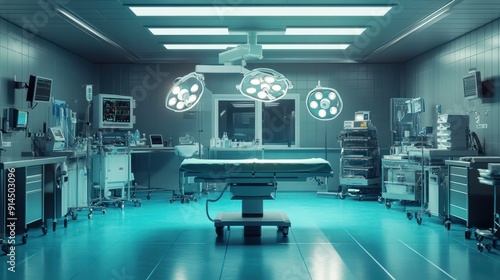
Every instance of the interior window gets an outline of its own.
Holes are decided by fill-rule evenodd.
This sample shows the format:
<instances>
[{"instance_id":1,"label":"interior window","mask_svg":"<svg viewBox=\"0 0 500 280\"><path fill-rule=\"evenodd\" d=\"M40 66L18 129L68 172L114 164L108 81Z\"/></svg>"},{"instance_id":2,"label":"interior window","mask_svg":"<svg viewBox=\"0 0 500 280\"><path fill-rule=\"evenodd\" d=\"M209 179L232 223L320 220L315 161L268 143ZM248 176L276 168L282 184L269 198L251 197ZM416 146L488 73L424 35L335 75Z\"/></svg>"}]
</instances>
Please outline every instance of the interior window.
<instances>
[{"instance_id":1,"label":"interior window","mask_svg":"<svg viewBox=\"0 0 500 280\"><path fill-rule=\"evenodd\" d=\"M215 136L221 139L226 132L229 139L233 141L237 141L252 142L256 140L262 145L285 146L294 146L298 145L297 137L297 116L298 96L288 96L277 101L271 102L258 102L250 100L225 96L216 99L214 110L218 113L215 117Z\"/></svg>"}]
</instances>

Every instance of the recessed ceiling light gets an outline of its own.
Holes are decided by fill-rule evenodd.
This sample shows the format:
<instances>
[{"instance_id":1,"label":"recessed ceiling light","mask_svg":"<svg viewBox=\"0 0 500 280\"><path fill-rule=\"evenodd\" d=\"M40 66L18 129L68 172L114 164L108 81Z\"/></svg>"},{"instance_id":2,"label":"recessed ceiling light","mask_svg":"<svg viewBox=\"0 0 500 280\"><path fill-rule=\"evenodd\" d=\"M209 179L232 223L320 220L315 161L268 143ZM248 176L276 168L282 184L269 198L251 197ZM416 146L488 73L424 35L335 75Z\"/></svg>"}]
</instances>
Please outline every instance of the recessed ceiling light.
<instances>
[{"instance_id":1,"label":"recessed ceiling light","mask_svg":"<svg viewBox=\"0 0 500 280\"><path fill-rule=\"evenodd\" d=\"M366 29L367 28L286 28L285 35L359 35L363 33Z\"/></svg>"},{"instance_id":2,"label":"recessed ceiling light","mask_svg":"<svg viewBox=\"0 0 500 280\"><path fill-rule=\"evenodd\" d=\"M262 49L273 50L342 50L347 48L350 44L262 44ZM172 50L222 50L239 46L235 44L164 44L164 48Z\"/></svg>"},{"instance_id":3,"label":"recessed ceiling light","mask_svg":"<svg viewBox=\"0 0 500 280\"><path fill-rule=\"evenodd\" d=\"M262 48L266 50L341 50L345 49L350 46L348 45L350 44L262 44Z\"/></svg>"},{"instance_id":4,"label":"recessed ceiling light","mask_svg":"<svg viewBox=\"0 0 500 280\"><path fill-rule=\"evenodd\" d=\"M309 16L313 17L326 16L384 16L393 6L221 6L215 5L210 7L204 6L132 6L128 8L137 16L215 16L219 17L242 16L259 16L263 17L274 16Z\"/></svg>"},{"instance_id":5,"label":"recessed ceiling light","mask_svg":"<svg viewBox=\"0 0 500 280\"><path fill-rule=\"evenodd\" d=\"M229 32L228 28L206 28L201 27L197 28L149 28L150 32L154 35L229 35Z\"/></svg>"},{"instance_id":6,"label":"recessed ceiling light","mask_svg":"<svg viewBox=\"0 0 500 280\"><path fill-rule=\"evenodd\" d=\"M176 50L222 50L238 46L237 44L164 44L165 49Z\"/></svg>"}]
</instances>

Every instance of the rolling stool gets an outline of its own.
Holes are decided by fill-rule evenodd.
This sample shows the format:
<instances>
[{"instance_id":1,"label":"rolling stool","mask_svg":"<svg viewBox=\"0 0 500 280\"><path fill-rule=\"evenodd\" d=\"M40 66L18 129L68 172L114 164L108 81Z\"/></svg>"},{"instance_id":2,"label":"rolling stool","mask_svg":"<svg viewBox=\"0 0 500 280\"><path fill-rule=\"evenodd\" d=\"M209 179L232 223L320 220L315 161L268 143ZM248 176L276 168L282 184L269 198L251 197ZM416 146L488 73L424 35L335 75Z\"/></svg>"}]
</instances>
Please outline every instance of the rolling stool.
<instances>
[{"instance_id":1,"label":"rolling stool","mask_svg":"<svg viewBox=\"0 0 500 280\"><path fill-rule=\"evenodd\" d=\"M192 144L180 145L175 146L175 153L180 158L181 162L185 159L190 158L198 158L200 153L199 152L200 147L203 155L203 146L197 143ZM184 187L184 182L181 175L179 175L179 194L174 189L172 196L169 201L172 203L177 200L179 200L183 203L188 203L191 201L197 202L197 198L195 197L195 193L186 194ZM193 177L189 177L187 183L191 184L195 182ZM201 193L201 186L198 191L198 193Z\"/></svg>"}]
</instances>

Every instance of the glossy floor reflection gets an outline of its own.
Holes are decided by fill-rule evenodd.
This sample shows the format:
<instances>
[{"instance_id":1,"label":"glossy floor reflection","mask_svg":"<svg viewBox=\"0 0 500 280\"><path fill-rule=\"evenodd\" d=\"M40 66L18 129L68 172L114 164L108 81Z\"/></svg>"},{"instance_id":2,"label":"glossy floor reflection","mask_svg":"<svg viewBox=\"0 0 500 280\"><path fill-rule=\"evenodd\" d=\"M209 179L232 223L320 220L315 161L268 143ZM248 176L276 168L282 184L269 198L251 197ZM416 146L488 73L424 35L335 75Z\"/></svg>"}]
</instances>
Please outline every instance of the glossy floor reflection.
<instances>
[{"instance_id":1,"label":"glossy floor reflection","mask_svg":"<svg viewBox=\"0 0 500 280\"><path fill-rule=\"evenodd\" d=\"M475 240L466 240L464 236L465 226L458 221L454 221L449 231L444 228L442 218L425 216L421 225L407 219L402 207L395 206L389 209L375 201L359 201L349 198L342 200L332 196L317 197L315 193L278 193L277 200L264 202L265 211L286 211L292 223L289 234L286 238L274 227L263 227L261 237L244 237L242 227L231 227L229 231L225 228L223 237L217 238L213 224L206 216L205 209L206 196L188 204L169 203L170 193L156 192L148 201L144 196L142 206L135 208L132 203L126 205L124 210L111 207L104 215L97 211L89 221L86 211L80 212L76 220L70 220L66 229L60 220L56 232L50 229L46 236L42 236L40 229L30 229L28 244L15 247L15 274L8 271L7 255L0 256L2 263L1 279L106 279L121 280L144 279L372 279L496 279L500 274L500 250L494 249L490 252L478 252ZM239 211L241 204L225 195L220 201L210 204L209 212L213 218L219 211ZM219 193L211 193L209 197L216 197Z\"/></svg>"}]
</instances>

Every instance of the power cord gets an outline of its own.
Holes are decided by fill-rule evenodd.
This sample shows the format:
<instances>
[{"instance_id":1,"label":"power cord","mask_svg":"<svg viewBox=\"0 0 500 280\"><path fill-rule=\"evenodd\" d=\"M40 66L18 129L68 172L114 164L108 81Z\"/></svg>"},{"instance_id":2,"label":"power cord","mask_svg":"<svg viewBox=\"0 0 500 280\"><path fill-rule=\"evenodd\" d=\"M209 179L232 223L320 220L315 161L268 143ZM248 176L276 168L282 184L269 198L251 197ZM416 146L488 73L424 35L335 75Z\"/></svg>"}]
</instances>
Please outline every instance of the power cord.
<instances>
[{"instance_id":1,"label":"power cord","mask_svg":"<svg viewBox=\"0 0 500 280\"><path fill-rule=\"evenodd\" d=\"M208 203L211 202L217 202L222 197L224 193L227 189L229 186L229 184L226 184L226 185L219 196L215 199L207 199L206 202L206 214L209 220L213 222L215 221L210 217L208 207Z\"/></svg>"}]
</instances>

